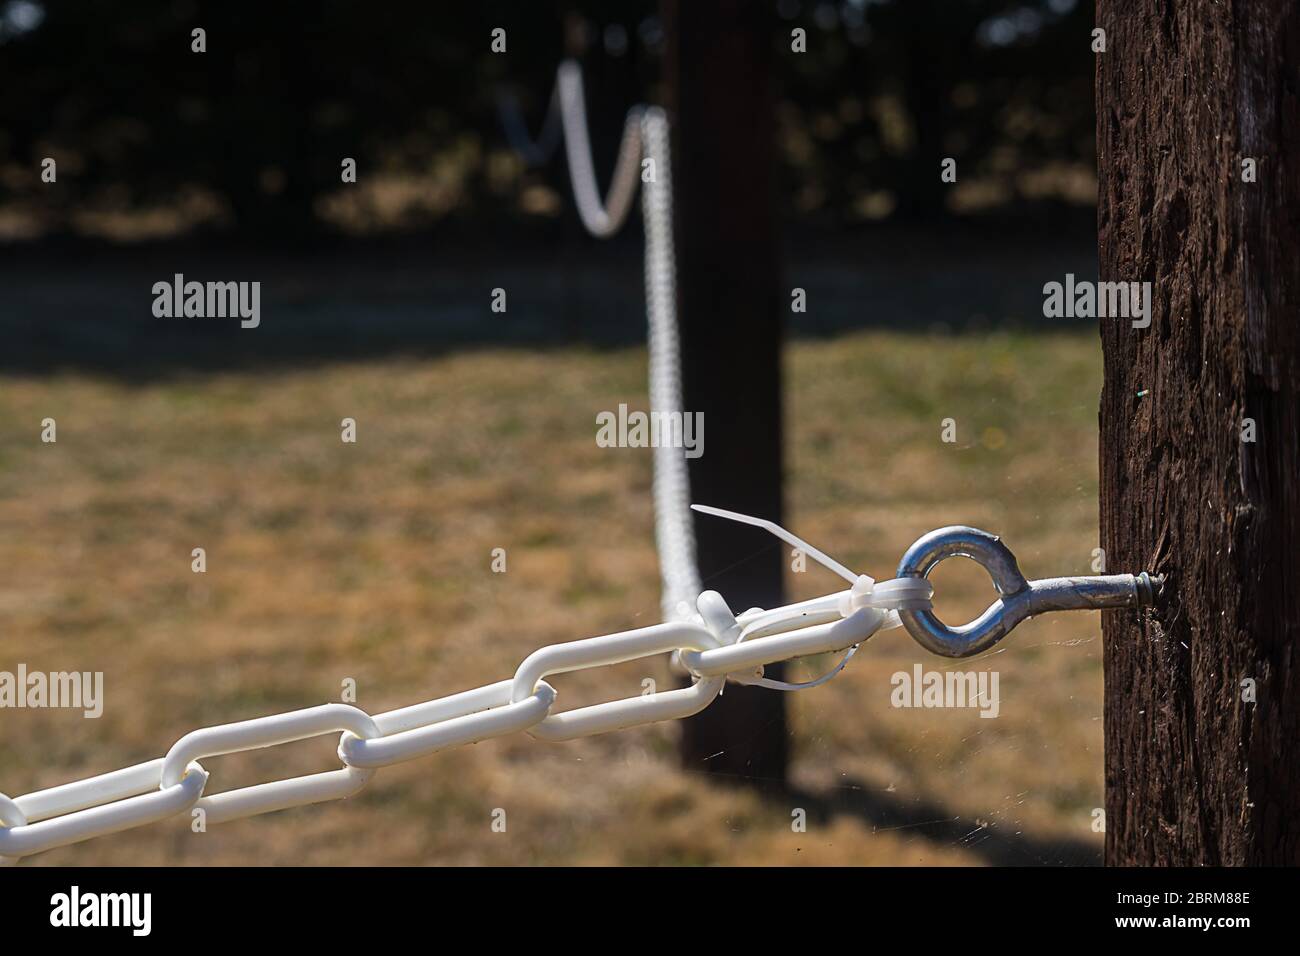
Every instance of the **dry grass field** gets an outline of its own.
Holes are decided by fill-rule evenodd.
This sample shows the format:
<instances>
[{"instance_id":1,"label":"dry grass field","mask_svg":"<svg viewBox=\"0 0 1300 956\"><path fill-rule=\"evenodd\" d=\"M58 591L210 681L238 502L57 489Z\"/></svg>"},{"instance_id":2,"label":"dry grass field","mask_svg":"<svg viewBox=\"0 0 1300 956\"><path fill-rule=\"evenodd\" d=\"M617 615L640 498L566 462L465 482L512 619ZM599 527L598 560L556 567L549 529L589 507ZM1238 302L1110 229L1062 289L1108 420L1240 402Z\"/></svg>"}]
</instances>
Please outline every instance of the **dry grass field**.
<instances>
[{"instance_id":1,"label":"dry grass field","mask_svg":"<svg viewBox=\"0 0 1300 956\"><path fill-rule=\"evenodd\" d=\"M594 441L595 412L645 400L645 350L477 350L433 359L364 360L272 371L196 374L143 384L79 374L4 378L0 389L0 669L104 671L106 705L97 721L68 710L0 710L0 790L12 796L159 756L187 730L338 699L344 679L356 680L360 705L373 713L505 678L534 647L655 622L658 597L647 451L598 449ZM28 864L979 864L1096 862L1101 841L1090 825L1102 798L1101 648L1097 615L1071 614L1033 620L980 660L956 664L926 655L900 629L877 634L830 685L789 697L795 764L792 789L755 794L678 767L672 723L553 745L519 734L385 769L353 800L275 813L191 834L185 817L31 858ZM968 523L1004 534L1029 577L1089 572L1096 541L1096 410L1101 354L1094 334L941 336L865 332L788 347L788 524L855 570L887 578L912 539L941 524ZM983 720L975 710L894 709L889 675L920 662L927 668L997 669L1001 683L1000 716ZM335 736L206 762L212 790L336 767ZM637 694L644 676L670 681L666 659L557 677L561 707ZM946 563L936 574L938 613L955 622L983 609L993 594L984 574L965 561ZM788 577L793 599L838 589L837 579L816 568ZM358 443L340 442L341 418L357 419ZM41 444L40 421L57 419L58 443ZM506 548L508 572L490 573L490 551ZM791 832L794 807L809 811L807 833ZM207 573L191 572L192 548L206 548ZM939 440L944 417L957 420L957 442ZM491 830L493 808L507 810L506 833Z\"/></svg>"}]
</instances>

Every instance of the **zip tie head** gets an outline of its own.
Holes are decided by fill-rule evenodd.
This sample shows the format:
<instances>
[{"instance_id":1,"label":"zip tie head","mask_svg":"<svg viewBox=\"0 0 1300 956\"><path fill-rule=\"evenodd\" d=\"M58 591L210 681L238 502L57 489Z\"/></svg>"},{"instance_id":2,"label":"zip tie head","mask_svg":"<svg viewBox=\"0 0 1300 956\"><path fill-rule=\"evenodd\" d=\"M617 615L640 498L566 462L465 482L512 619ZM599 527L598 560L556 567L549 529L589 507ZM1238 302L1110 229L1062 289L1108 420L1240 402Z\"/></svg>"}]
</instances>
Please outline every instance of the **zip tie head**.
<instances>
[{"instance_id":1,"label":"zip tie head","mask_svg":"<svg viewBox=\"0 0 1300 956\"><path fill-rule=\"evenodd\" d=\"M912 610L931 607L933 588L927 579L897 578L879 582L866 575L860 575L852 588L840 595L839 608L841 616L846 617L864 607L895 611L902 609Z\"/></svg>"}]
</instances>

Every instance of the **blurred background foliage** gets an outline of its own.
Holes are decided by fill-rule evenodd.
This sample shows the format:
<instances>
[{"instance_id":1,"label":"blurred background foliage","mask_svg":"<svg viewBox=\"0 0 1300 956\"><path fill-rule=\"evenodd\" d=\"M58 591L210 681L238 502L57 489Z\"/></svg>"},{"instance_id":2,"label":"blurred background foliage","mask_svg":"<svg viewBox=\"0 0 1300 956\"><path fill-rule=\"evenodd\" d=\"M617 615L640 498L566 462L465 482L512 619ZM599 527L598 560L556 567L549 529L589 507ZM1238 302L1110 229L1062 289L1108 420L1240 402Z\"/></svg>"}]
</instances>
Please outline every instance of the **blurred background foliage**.
<instances>
[{"instance_id":1,"label":"blurred background foliage","mask_svg":"<svg viewBox=\"0 0 1300 956\"><path fill-rule=\"evenodd\" d=\"M195 2L111 4L97 0L0 0L0 240L75 233L123 240L165 238L196 229L273 240L451 227L492 232L504 218L545 229L568 205L553 170L527 170L505 143L496 109L501 92L514 92L534 130L542 126L557 62L568 52L582 51L598 168L608 168L627 105L659 98L663 33L651 0L360 4L335 0L311 5ZM838 228L867 221L924 222L939 216L1035 216L1088 208L1094 201L1091 6L1071 0L773 0L778 76L783 211L790 222ZM60 189L43 188L39 165L45 156L57 159ZM957 159L960 180L954 188L939 181L939 157ZM341 158L358 160L359 185L340 183ZM490 31L507 29L507 55L489 52ZM805 29L809 53L790 54L790 30ZM206 29L207 53L192 54L190 32Z\"/></svg>"}]
</instances>

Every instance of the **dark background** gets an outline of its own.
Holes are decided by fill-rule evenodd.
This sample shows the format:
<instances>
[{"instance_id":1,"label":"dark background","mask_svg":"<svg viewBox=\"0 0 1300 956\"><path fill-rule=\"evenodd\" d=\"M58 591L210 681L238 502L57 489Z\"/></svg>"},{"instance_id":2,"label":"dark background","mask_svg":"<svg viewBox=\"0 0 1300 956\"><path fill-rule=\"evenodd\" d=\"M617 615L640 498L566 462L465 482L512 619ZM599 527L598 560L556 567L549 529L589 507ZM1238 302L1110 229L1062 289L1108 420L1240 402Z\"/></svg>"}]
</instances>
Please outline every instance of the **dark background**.
<instances>
[{"instance_id":1,"label":"dark background","mask_svg":"<svg viewBox=\"0 0 1300 956\"><path fill-rule=\"evenodd\" d=\"M547 167L527 170L506 144L497 110L502 92L513 93L534 130L540 129L559 59L581 50L597 169L607 177L627 106L661 99L662 30L654 2L390 4L105 3L89 0L3 0L0 7L0 273L6 290L0 320L0 369L37 372L71 364L136 376L162 374L180 367L291 361L402 351L431 352L482 343L635 342L643 335L638 227L607 244L588 239L573 215L562 148ZM824 334L864 325L965 329L1034 320L1040 306L1037 285L1006 278L1010 268L1052 275L1095 272L1092 99L1091 6L1071 1L929 0L850 2L782 1L772 5L778 97L779 211L789 285L803 285L822 307L791 320L793 334ZM178 270L196 278L263 279L263 310L278 315L256 337L233 335L208 323L158 323L141 288ZM508 316L486 322L482 290L508 284L501 276L523 276ZM941 184L936 166L944 155L958 160L958 186ZM789 30L806 29L809 53L791 55ZM340 183L340 160L356 158L359 184ZM40 182L41 159L58 160L58 184ZM488 51L495 26L507 29L508 54ZM190 52L192 27L207 30L207 53Z\"/></svg>"}]
</instances>

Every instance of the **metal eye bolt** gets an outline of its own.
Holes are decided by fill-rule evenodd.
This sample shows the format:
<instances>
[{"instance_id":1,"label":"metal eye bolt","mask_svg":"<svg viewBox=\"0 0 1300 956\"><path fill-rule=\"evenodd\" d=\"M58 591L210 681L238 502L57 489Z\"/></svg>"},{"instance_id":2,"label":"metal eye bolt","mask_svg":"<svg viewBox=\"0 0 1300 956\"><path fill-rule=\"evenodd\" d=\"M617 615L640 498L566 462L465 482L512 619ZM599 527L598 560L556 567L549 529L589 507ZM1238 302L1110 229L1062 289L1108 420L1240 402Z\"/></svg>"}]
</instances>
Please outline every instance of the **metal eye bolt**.
<instances>
[{"instance_id":1,"label":"metal eye bolt","mask_svg":"<svg viewBox=\"0 0 1300 956\"><path fill-rule=\"evenodd\" d=\"M995 535L972 527L952 526L930 532L917 540L902 557L897 572L898 577L927 577L942 560L960 555L976 561L988 572L1000 597L973 621L953 628L945 624L930 610L899 610L900 619L913 638L930 652L947 657L969 657L992 647L1022 621L1044 612L1079 609L1136 608L1152 606L1163 584L1163 577L1146 573L1046 578L1033 581L1026 580L1012 551Z\"/></svg>"}]
</instances>

